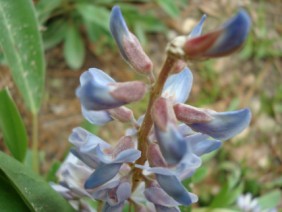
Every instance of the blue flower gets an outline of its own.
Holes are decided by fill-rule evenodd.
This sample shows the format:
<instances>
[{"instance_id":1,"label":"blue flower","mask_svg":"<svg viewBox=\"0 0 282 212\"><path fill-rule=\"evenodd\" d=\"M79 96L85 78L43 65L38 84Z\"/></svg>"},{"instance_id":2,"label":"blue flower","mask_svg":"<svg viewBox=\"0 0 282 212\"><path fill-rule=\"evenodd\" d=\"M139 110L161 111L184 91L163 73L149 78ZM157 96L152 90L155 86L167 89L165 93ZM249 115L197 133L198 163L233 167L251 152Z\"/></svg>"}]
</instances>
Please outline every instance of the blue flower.
<instances>
[{"instance_id":1,"label":"blue flower","mask_svg":"<svg viewBox=\"0 0 282 212\"><path fill-rule=\"evenodd\" d=\"M69 139L71 143L76 146L70 151L76 156L87 165L95 170L86 180L84 185L85 189L93 189L97 187L102 185L115 177L119 171L123 163L132 163L140 157L140 151L135 149L135 143L130 136L126 136L121 138L115 147L113 147L98 137L85 130L81 128L75 128Z\"/></svg>"},{"instance_id":2,"label":"blue flower","mask_svg":"<svg viewBox=\"0 0 282 212\"><path fill-rule=\"evenodd\" d=\"M195 28L192 32L190 37L186 40L183 46L183 50L187 59L199 59L216 57L228 55L232 53L241 47L245 40L247 36L250 29L251 23L250 17L245 10L241 9L236 15L225 23L222 27L217 30L200 36L201 28L205 18L202 18L201 22Z\"/></svg>"}]
</instances>

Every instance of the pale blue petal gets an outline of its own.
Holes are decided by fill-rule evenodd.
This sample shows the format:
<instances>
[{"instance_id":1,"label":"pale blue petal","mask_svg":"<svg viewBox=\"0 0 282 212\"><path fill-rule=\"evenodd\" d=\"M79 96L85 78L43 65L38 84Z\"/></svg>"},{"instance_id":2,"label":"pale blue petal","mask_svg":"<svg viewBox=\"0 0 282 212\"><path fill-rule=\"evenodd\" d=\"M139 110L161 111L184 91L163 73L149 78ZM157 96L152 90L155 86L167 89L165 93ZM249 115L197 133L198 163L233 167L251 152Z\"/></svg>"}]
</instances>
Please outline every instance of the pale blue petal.
<instances>
[{"instance_id":1,"label":"pale blue petal","mask_svg":"<svg viewBox=\"0 0 282 212\"><path fill-rule=\"evenodd\" d=\"M177 207L167 207L159 205L155 205L156 212L180 212L180 209Z\"/></svg>"},{"instance_id":2,"label":"pale blue petal","mask_svg":"<svg viewBox=\"0 0 282 212\"><path fill-rule=\"evenodd\" d=\"M109 148L111 147L110 144L109 144L97 136L80 127L79 127L72 129L72 133L69 137L69 141L73 144L81 150L79 151L86 152L90 151L93 149L98 145L100 145L101 148Z\"/></svg>"},{"instance_id":3,"label":"pale blue petal","mask_svg":"<svg viewBox=\"0 0 282 212\"><path fill-rule=\"evenodd\" d=\"M221 147L222 143L221 141L210 138L210 136L203 134L197 133L199 134L192 135L185 138L186 142L188 142L190 147L191 147L193 153L199 156L209 153L216 150Z\"/></svg>"},{"instance_id":4,"label":"pale blue petal","mask_svg":"<svg viewBox=\"0 0 282 212\"><path fill-rule=\"evenodd\" d=\"M189 36L189 38L191 38L196 37L201 35L203 25L205 21L207 16L204 14L201 19L199 23L195 26Z\"/></svg>"},{"instance_id":5,"label":"pale blue petal","mask_svg":"<svg viewBox=\"0 0 282 212\"><path fill-rule=\"evenodd\" d=\"M79 151L76 149L72 148L71 147L70 152L83 162L90 167L94 169L98 168L97 167L100 163L100 159L92 155L86 154Z\"/></svg>"},{"instance_id":6,"label":"pale blue petal","mask_svg":"<svg viewBox=\"0 0 282 212\"><path fill-rule=\"evenodd\" d=\"M152 173L163 175L174 175L173 171L167 168L159 167L153 167L145 166L137 164L135 164L135 167L141 169L145 170Z\"/></svg>"},{"instance_id":7,"label":"pale blue petal","mask_svg":"<svg viewBox=\"0 0 282 212\"><path fill-rule=\"evenodd\" d=\"M196 169L200 167L202 163L201 158L192 152L191 151L191 147L190 149L188 144L187 151L187 152L181 161L177 165L173 170L176 176L178 176L180 180L183 180L192 176L196 170Z\"/></svg>"},{"instance_id":8,"label":"pale blue petal","mask_svg":"<svg viewBox=\"0 0 282 212\"><path fill-rule=\"evenodd\" d=\"M82 105L81 110L82 108L82 114L86 120L90 122L92 124L102 126L100 125L104 125L109 122L113 120L109 113L108 112L103 110L99 111L89 110L85 109Z\"/></svg>"},{"instance_id":9,"label":"pale blue petal","mask_svg":"<svg viewBox=\"0 0 282 212\"><path fill-rule=\"evenodd\" d=\"M186 152L186 143L183 136L178 132L177 128L172 125L168 125L166 132L161 131L155 124L155 132L158 143L160 147L160 149L165 159L168 164L177 164L182 158Z\"/></svg>"},{"instance_id":10,"label":"pale blue petal","mask_svg":"<svg viewBox=\"0 0 282 212\"><path fill-rule=\"evenodd\" d=\"M162 92L162 96L173 100L177 103L184 103L188 99L192 86L193 81L193 77L192 72L188 69L190 68L186 67L179 73L171 75L167 80L165 84Z\"/></svg>"},{"instance_id":11,"label":"pale blue petal","mask_svg":"<svg viewBox=\"0 0 282 212\"><path fill-rule=\"evenodd\" d=\"M98 158L100 161L101 162L105 164L109 164L113 162L113 159L111 155L107 154L106 154L102 151L100 146L99 145L94 149L93 149L92 153L91 151L92 156Z\"/></svg>"},{"instance_id":12,"label":"pale blue petal","mask_svg":"<svg viewBox=\"0 0 282 212\"><path fill-rule=\"evenodd\" d=\"M164 190L158 187L154 186L155 187L150 187L145 189L144 194L147 200L157 205L159 205L169 207L174 207L179 205L180 204L176 201L165 192L164 191Z\"/></svg>"},{"instance_id":13,"label":"pale blue petal","mask_svg":"<svg viewBox=\"0 0 282 212\"><path fill-rule=\"evenodd\" d=\"M195 131L194 131L187 125L183 123L182 123L178 125L178 130L182 135L183 136L185 137L191 135L195 133Z\"/></svg>"},{"instance_id":14,"label":"pale blue petal","mask_svg":"<svg viewBox=\"0 0 282 212\"><path fill-rule=\"evenodd\" d=\"M210 122L201 123L189 124L190 127L194 130L208 135L216 139L222 140L226 140L236 135L245 129L249 124L251 120L251 111L248 109L244 109L235 111L227 112L218 112L220 113L214 112L209 112L209 113L213 118Z\"/></svg>"},{"instance_id":15,"label":"pale blue petal","mask_svg":"<svg viewBox=\"0 0 282 212\"><path fill-rule=\"evenodd\" d=\"M80 77L80 82L81 86L85 84L87 82L93 80L91 73L88 71L86 71L82 73Z\"/></svg>"},{"instance_id":16,"label":"pale blue petal","mask_svg":"<svg viewBox=\"0 0 282 212\"><path fill-rule=\"evenodd\" d=\"M116 191L117 203L114 205L122 203L123 202L129 198L131 194L131 187L130 183L126 182L122 182L118 187Z\"/></svg>"},{"instance_id":17,"label":"pale blue petal","mask_svg":"<svg viewBox=\"0 0 282 212\"><path fill-rule=\"evenodd\" d=\"M90 81L85 82L85 84L81 86L76 89L76 95L80 100L81 104L88 110L101 110L114 108L123 105L124 103L119 101L112 97L111 93L110 95L111 90L109 86L98 83L97 82L93 80L88 80Z\"/></svg>"},{"instance_id":18,"label":"pale blue petal","mask_svg":"<svg viewBox=\"0 0 282 212\"><path fill-rule=\"evenodd\" d=\"M171 176L165 175L160 175L156 174L156 177L159 184L163 190L175 200L181 204L187 206L193 203L191 198L188 192L185 188L177 178L176 176L172 175Z\"/></svg>"},{"instance_id":19,"label":"pale blue petal","mask_svg":"<svg viewBox=\"0 0 282 212\"><path fill-rule=\"evenodd\" d=\"M107 74L101 70L96 68L91 68L90 67L89 72L95 81L96 82L103 85L108 85L109 83L113 83L116 81Z\"/></svg>"},{"instance_id":20,"label":"pale blue petal","mask_svg":"<svg viewBox=\"0 0 282 212\"><path fill-rule=\"evenodd\" d=\"M138 159L141 156L141 152L139 150L133 149L127 149L123 151L118 154L116 158L115 158L113 162L118 163L126 163L131 162L131 163Z\"/></svg>"},{"instance_id":21,"label":"pale blue petal","mask_svg":"<svg viewBox=\"0 0 282 212\"><path fill-rule=\"evenodd\" d=\"M119 6L114 6L112 9L110 20L110 30L112 34L113 38L114 38L119 48L121 55L125 58L123 59L128 60L128 57L127 57L123 47L123 41L125 36L128 37L130 36L130 33L127 26L125 21L123 17Z\"/></svg>"},{"instance_id":22,"label":"pale blue petal","mask_svg":"<svg viewBox=\"0 0 282 212\"><path fill-rule=\"evenodd\" d=\"M93 189L101 185L102 185L113 178L118 172L122 164L120 163L115 163L113 164L102 164L99 166L97 168L90 176L86 181L84 185L85 189Z\"/></svg>"},{"instance_id":23,"label":"pale blue petal","mask_svg":"<svg viewBox=\"0 0 282 212\"><path fill-rule=\"evenodd\" d=\"M217 42L212 48L207 51L206 56L210 56L223 55L234 50L238 48L242 45L246 38L250 29L251 24L251 20L249 16L245 10L242 9L237 13L238 14L222 26L222 32L217 40Z\"/></svg>"}]
</instances>

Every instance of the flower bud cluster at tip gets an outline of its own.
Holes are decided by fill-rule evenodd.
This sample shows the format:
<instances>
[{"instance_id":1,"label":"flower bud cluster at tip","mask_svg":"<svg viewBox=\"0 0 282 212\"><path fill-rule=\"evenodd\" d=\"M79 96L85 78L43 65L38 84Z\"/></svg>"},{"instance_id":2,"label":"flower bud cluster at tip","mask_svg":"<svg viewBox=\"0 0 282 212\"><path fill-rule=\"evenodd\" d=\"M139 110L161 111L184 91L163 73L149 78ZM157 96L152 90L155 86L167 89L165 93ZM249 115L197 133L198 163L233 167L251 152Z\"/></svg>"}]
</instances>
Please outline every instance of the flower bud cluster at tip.
<instances>
[{"instance_id":1,"label":"flower bud cluster at tip","mask_svg":"<svg viewBox=\"0 0 282 212\"><path fill-rule=\"evenodd\" d=\"M193 85L193 76L184 59L198 59L214 57L230 54L241 46L247 36L250 26L250 18L244 10L240 10L237 15L225 23L222 27L215 31L201 36L201 34L206 15L202 17L200 21L188 36L180 36L170 43L168 50L169 56L173 55L177 57L177 61L172 67L171 74L165 82L160 97L155 98L151 109L147 111L152 118L152 127L147 138L149 144L147 152L141 152L138 148L138 131L144 120L144 115L140 116L136 121L132 110L124 105L141 100L147 91L145 83L139 81L123 82L117 82L102 70L95 68L91 68L83 73L80 78L80 86L76 89L76 94L81 103L82 116L92 124L102 126L114 120L124 123L129 122L133 124L132 128L126 130L123 136L113 145L88 131L80 127L74 128L69 140L73 147L57 173L60 184L52 184L52 187L70 201L75 208L82 208L86 211L91 211L91 206L84 201L85 197L103 202L103 211L122 211L125 204L132 203L137 211L179 211L179 206L183 205L187 206L198 201L198 197L187 190L181 182L186 179L191 177L202 164L201 156L207 154L220 148L225 140L232 138L241 132L251 123L251 112L247 108L235 111L219 112L207 109L194 107L186 104ZM138 72L152 76L152 62L145 53L136 37L129 30L118 6L112 9L110 20L110 29L124 60ZM141 170L144 182L139 184L136 190L132 191L134 183L133 174L136 169ZM134 164L143 155L147 155L146 164Z\"/></svg>"}]
</instances>

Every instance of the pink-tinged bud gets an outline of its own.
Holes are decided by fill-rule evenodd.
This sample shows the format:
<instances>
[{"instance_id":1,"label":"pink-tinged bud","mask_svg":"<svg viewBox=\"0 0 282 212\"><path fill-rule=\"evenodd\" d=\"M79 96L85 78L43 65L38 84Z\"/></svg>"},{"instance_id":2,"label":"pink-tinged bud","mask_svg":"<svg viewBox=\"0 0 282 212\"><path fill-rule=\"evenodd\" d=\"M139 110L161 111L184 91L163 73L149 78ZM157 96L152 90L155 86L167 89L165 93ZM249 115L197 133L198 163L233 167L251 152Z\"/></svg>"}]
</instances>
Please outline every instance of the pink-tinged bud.
<instances>
[{"instance_id":1,"label":"pink-tinged bud","mask_svg":"<svg viewBox=\"0 0 282 212\"><path fill-rule=\"evenodd\" d=\"M135 146L135 144L133 140L132 141L132 137L128 136L125 136L123 137L119 140L117 144L114 148L112 153L112 157L115 158L117 155L125 150L129 149L133 149Z\"/></svg>"},{"instance_id":2,"label":"pink-tinged bud","mask_svg":"<svg viewBox=\"0 0 282 212\"><path fill-rule=\"evenodd\" d=\"M125 37L123 41L124 42L123 45L124 51L127 57L127 59L126 61L138 72L142 74L150 74L153 68L153 64L149 57L147 56L138 40L134 34L130 33L130 37Z\"/></svg>"},{"instance_id":3,"label":"pink-tinged bud","mask_svg":"<svg viewBox=\"0 0 282 212\"><path fill-rule=\"evenodd\" d=\"M136 36L129 31L125 21L123 17L119 7L115 6L112 10L110 20L110 30L119 48L121 54L125 61L130 65L138 72L142 74L150 74L152 70L153 66L152 62L148 56L147 56L142 47Z\"/></svg>"},{"instance_id":4,"label":"pink-tinged bud","mask_svg":"<svg viewBox=\"0 0 282 212\"><path fill-rule=\"evenodd\" d=\"M128 108L123 106L118 108L108 110L109 113L112 118L124 123L132 121L134 119L132 110L131 110Z\"/></svg>"},{"instance_id":5,"label":"pink-tinged bud","mask_svg":"<svg viewBox=\"0 0 282 212\"><path fill-rule=\"evenodd\" d=\"M148 160L151 167L167 167L167 164L162 154L161 153L159 146L156 144L150 144L149 148L148 146L148 151L147 156L148 154Z\"/></svg>"},{"instance_id":6,"label":"pink-tinged bud","mask_svg":"<svg viewBox=\"0 0 282 212\"><path fill-rule=\"evenodd\" d=\"M178 61L173 65L172 69L172 73L180 73L186 66L186 62L184 60L178 59L180 60L176 60Z\"/></svg>"},{"instance_id":7,"label":"pink-tinged bud","mask_svg":"<svg viewBox=\"0 0 282 212\"><path fill-rule=\"evenodd\" d=\"M119 101L124 103L124 104L137 101L143 98L144 95L146 91L146 86L143 82L137 81L130 81L132 82L116 83L110 84L111 88L111 93L110 91L111 96Z\"/></svg>"},{"instance_id":8,"label":"pink-tinged bud","mask_svg":"<svg viewBox=\"0 0 282 212\"><path fill-rule=\"evenodd\" d=\"M245 10L241 9L235 16L227 21L223 26L216 30L212 32L202 35L200 35L203 22L205 18L201 21L194 31L191 33L192 35L187 37L183 36L180 36L173 40L168 48L169 52L178 56L185 59L202 59L218 57L229 55L239 49L243 44L246 39L250 29L251 23L250 17Z\"/></svg>"},{"instance_id":9,"label":"pink-tinged bud","mask_svg":"<svg viewBox=\"0 0 282 212\"><path fill-rule=\"evenodd\" d=\"M166 98L160 97L154 102L151 113L152 117L152 118L154 122L159 129L166 132L168 124L171 123L176 124L177 121L174 113L173 108L172 102L168 101Z\"/></svg>"},{"instance_id":10,"label":"pink-tinged bud","mask_svg":"<svg viewBox=\"0 0 282 212\"><path fill-rule=\"evenodd\" d=\"M203 110L187 105L179 103L180 104L175 104L173 108L174 108L174 110L176 117L178 120L187 124L199 123L203 123L211 121L213 118L213 117Z\"/></svg>"}]
</instances>

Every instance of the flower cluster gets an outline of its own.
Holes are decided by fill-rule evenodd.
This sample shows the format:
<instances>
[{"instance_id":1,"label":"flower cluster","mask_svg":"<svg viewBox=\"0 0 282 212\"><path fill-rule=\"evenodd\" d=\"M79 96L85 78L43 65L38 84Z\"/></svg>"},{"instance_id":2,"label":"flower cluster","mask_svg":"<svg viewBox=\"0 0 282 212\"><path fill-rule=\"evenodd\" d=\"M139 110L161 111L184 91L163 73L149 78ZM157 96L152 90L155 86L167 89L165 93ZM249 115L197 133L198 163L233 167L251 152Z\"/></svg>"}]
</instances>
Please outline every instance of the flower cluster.
<instances>
[{"instance_id":1,"label":"flower cluster","mask_svg":"<svg viewBox=\"0 0 282 212\"><path fill-rule=\"evenodd\" d=\"M114 146L82 128L75 128L68 139L73 145L71 152L59 170L58 175L60 184L52 186L68 200L80 202L75 205L77 209L90 210L90 207L80 199L86 197L103 202L103 211L121 211L125 203L132 204L137 211L179 211L178 206L183 205L187 206L197 201L197 196L187 191L180 181L192 176L196 169L201 166L201 156L218 149L224 141L233 137L250 125L251 113L249 109L226 112L218 112L211 110L194 107L186 104L192 86L193 76L185 62L189 60L217 57L230 54L242 46L250 27L250 20L248 15L244 10L240 10L237 15L228 21L219 29L207 34L201 35L202 27L206 18L205 14L189 36L179 36L169 43L167 50L168 59L155 82L152 62L142 48L137 38L129 30L117 5L112 10L110 21L110 29L124 60L136 71L147 76L152 84L148 86L141 81L117 82L101 70L92 68L82 74L80 78L80 85L75 94L80 99L83 116L91 123L97 125L103 125L113 120L132 123L132 128L128 129ZM150 86L150 101L145 115L136 120L131 110L123 105L140 100L148 90Z\"/></svg>"}]
</instances>

